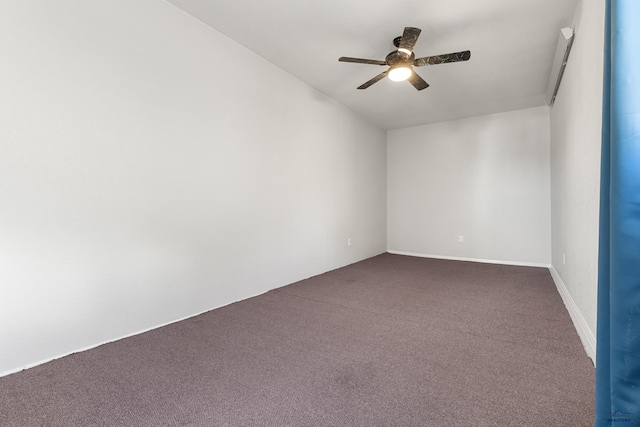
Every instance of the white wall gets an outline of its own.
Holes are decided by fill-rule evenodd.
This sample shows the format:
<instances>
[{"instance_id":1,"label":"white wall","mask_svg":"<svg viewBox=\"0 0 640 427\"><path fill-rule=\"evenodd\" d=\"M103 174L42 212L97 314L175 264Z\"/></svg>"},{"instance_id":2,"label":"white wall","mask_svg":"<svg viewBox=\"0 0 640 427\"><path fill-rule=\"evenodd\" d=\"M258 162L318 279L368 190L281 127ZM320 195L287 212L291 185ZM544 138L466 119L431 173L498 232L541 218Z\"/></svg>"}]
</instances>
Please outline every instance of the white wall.
<instances>
[{"instance_id":1,"label":"white wall","mask_svg":"<svg viewBox=\"0 0 640 427\"><path fill-rule=\"evenodd\" d=\"M386 248L386 134L331 100L165 2L156 0L88 2L84 0L25 0L0 3L0 346L0 374L201 312L384 252Z\"/></svg>"},{"instance_id":2,"label":"white wall","mask_svg":"<svg viewBox=\"0 0 640 427\"><path fill-rule=\"evenodd\" d=\"M398 130L388 132L388 248L393 252L432 256L544 265L550 264L549 124L548 107L535 108ZM464 235L464 242L460 244L457 238Z\"/></svg>"},{"instance_id":3,"label":"white wall","mask_svg":"<svg viewBox=\"0 0 640 427\"><path fill-rule=\"evenodd\" d=\"M595 358L595 343L597 294L597 275L601 132L604 29L604 2L581 1L576 12L574 26L576 35L557 98L550 114L551 132L552 255L552 261L554 277L561 287L565 287L570 298L567 302L570 309L575 305L572 315L590 355Z\"/></svg>"}]
</instances>

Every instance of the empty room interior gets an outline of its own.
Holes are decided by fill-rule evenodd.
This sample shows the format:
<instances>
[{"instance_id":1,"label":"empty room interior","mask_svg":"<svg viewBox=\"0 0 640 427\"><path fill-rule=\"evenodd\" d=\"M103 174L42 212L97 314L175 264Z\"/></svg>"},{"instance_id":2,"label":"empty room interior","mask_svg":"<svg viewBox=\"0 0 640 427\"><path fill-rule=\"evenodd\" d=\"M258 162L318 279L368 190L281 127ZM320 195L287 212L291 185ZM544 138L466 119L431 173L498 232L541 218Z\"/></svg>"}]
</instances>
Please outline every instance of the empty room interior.
<instances>
[{"instance_id":1,"label":"empty room interior","mask_svg":"<svg viewBox=\"0 0 640 427\"><path fill-rule=\"evenodd\" d=\"M0 425L408 426L583 426L593 421L605 5L585 0L340 2L161 0L124 1L28 0L0 2ZM386 79L400 58L413 58L434 58L431 63L415 61L409 82ZM564 27L573 33L564 71L553 69ZM338 57L372 59L364 63ZM558 93L548 101L549 87Z\"/></svg>"}]
</instances>

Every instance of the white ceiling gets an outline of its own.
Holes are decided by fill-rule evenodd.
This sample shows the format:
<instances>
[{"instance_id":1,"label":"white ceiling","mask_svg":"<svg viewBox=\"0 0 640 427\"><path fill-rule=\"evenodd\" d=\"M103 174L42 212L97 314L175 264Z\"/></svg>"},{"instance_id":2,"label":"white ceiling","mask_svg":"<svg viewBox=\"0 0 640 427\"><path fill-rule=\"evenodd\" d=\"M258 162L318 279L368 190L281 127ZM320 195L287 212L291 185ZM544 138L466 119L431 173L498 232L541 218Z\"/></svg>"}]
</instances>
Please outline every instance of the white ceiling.
<instances>
[{"instance_id":1,"label":"white ceiling","mask_svg":"<svg viewBox=\"0 0 640 427\"><path fill-rule=\"evenodd\" d=\"M571 25L578 0L281 0L169 0L174 5L342 104L383 129L395 129L544 105L544 95L561 28ZM470 50L470 61L415 68L418 73L432 86L418 93L408 82L395 83L386 78L365 90L355 90L358 86L386 69L380 66L337 62L340 55L381 60L394 49L392 41L407 26L417 27L423 30L413 52L419 57Z\"/></svg>"}]
</instances>

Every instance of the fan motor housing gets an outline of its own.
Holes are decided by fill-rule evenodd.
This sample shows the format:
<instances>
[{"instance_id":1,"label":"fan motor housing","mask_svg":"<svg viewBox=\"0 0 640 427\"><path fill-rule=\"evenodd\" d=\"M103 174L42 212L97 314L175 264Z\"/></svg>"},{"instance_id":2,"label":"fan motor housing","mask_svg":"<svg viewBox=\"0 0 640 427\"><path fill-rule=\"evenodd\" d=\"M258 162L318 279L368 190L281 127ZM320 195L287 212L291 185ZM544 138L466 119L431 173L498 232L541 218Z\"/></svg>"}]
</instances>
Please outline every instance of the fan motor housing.
<instances>
[{"instance_id":1,"label":"fan motor housing","mask_svg":"<svg viewBox=\"0 0 640 427\"><path fill-rule=\"evenodd\" d=\"M407 63L411 64L415 58L415 54L412 52L410 56L407 57L406 55L402 54L397 51L393 51L386 56L385 61L389 66L393 66L400 63Z\"/></svg>"}]
</instances>

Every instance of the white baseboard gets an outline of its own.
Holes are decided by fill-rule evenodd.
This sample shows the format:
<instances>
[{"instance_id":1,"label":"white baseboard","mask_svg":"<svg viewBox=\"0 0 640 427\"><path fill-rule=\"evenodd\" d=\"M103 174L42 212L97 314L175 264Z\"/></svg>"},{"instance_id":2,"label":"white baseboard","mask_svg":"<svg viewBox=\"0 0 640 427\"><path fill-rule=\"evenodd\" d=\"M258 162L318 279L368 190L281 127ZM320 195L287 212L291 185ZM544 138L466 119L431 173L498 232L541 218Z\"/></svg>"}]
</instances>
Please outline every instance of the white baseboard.
<instances>
[{"instance_id":1,"label":"white baseboard","mask_svg":"<svg viewBox=\"0 0 640 427\"><path fill-rule=\"evenodd\" d=\"M556 270L551 265L545 264L468 258L431 255L399 251L387 250L387 252L392 254L428 258L441 259L484 263L548 268L559 292L568 311L587 354L592 360L595 366L595 356L596 342L595 335L590 329L562 280ZM8 371L0 372L0 377L12 374L33 367L76 353L92 349L105 344L136 335L164 326L206 313L207 312L233 303L233 302L193 314L120 337L83 348L74 350L67 353L28 364L22 367Z\"/></svg>"},{"instance_id":2,"label":"white baseboard","mask_svg":"<svg viewBox=\"0 0 640 427\"><path fill-rule=\"evenodd\" d=\"M560 276L552 265L549 269L552 277L568 311L587 354L596 366L596 340L595 333L591 330Z\"/></svg>"},{"instance_id":3,"label":"white baseboard","mask_svg":"<svg viewBox=\"0 0 640 427\"><path fill-rule=\"evenodd\" d=\"M444 256L423 254L399 251L388 250L387 252L392 254L403 255L418 257L474 262L520 266L541 267L548 268L550 272L559 293L567 309L578 334L581 340L586 353L593 362L595 367L596 359L596 340L594 332L590 329L586 321L561 278L553 266L548 264L518 262L457 257Z\"/></svg>"},{"instance_id":4,"label":"white baseboard","mask_svg":"<svg viewBox=\"0 0 640 427\"><path fill-rule=\"evenodd\" d=\"M92 345L81 348L41 360L36 362L30 363L18 368L2 372L0 372L0 377L6 376L15 373L62 358L73 354L82 352L93 349L97 347L117 341L137 335L159 328L197 316L227 305L233 304L235 302L230 302L230 303L211 308L195 314L191 314L187 316L144 329Z\"/></svg>"},{"instance_id":5,"label":"white baseboard","mask_svg":"<svg viewBox=\"0 0 640 427\"><path fill-rule=\"evenodd\" d=\"M173 320L121 336L81 348L75 349L71 351L24 365L14 369L0 372L0 377L6 376L15 373L65 357L73 354L82 352L93 349L97 347L117 341L137 335L194 317L201 315L208 312L231 304L258 296L277 288L287 285L291 283L279 284L271 288L252 295L248 295L240 300L225 303L212 307L200 312L192 314ZM291 282L292 283L330 271L332 269L324 271L316 272L310 275L306 275ZM355 260L347 261L346 264L333 268L336 269L361 261L366 258ZM385 251L371 255L372 257L383 253Z\"/></svg>"},{"instance_id":6,"label":"white baseboard","mask_svg":"<svg viewBox=\"0 0 640 427\"><path fill-rule=\"evenodd\" d=\"M494 264L509 265L519 266L538 267L547 268L551 267L550 264L538 263L523 262L500 260L495 260L472 258L457 257L425 254L391 250L387 250L387 252L392 254L418 257L439 259L474 262Z\"/></svg>"}]
</instances>

